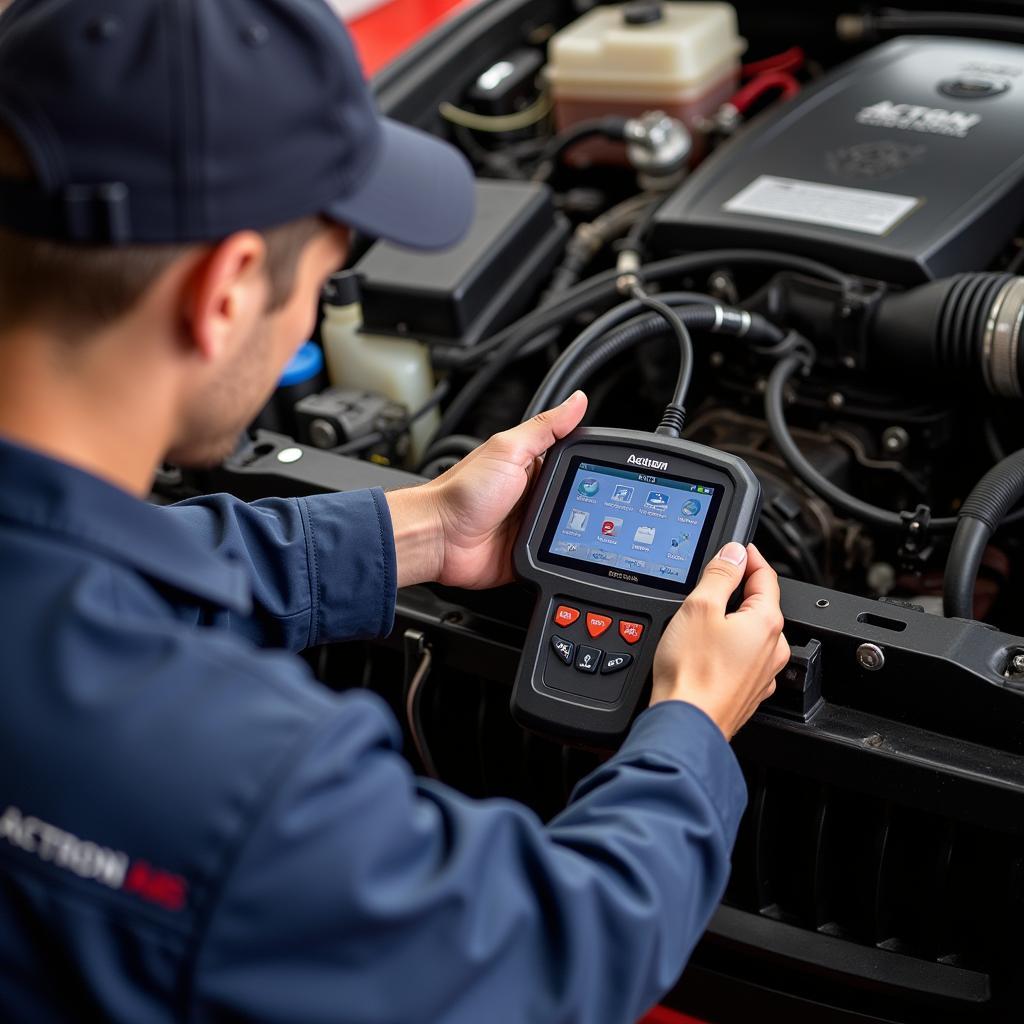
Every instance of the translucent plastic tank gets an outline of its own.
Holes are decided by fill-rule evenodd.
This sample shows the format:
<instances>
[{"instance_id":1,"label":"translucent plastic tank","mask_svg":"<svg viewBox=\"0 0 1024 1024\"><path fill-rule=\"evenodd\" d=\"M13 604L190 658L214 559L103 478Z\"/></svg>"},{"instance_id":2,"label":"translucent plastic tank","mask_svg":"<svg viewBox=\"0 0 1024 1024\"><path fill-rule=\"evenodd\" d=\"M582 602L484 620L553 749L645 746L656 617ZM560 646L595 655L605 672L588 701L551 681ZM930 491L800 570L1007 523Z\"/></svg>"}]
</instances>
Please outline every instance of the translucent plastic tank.
<instances>
[{"instance_id":1,"label":"translucent plastic tank","mask_svg":"<svg viewBox=\"0 0 1024 1024\"><path fill-rule=\"evenodd\" d=\"M662 110L694 129L703 118L711 116L738 89L741 57L747 42L739 36L736 10L731 4L714 2L627 3L596 7L552 37L546 74L554 100L557 125L560 131L582 120L609 114L636 116L651 110ZM624 162L624 146L599 140L580 144L568 152L566 159L577 166L598 162Z\"/></svg>"},{"instance_id":2,"label":"translucent plastic tank","mask_svg":"<svg viewBox=\"0 0 1024 1024\"><path fill-rule=\"evenodd\" d=\"M326 291L323 309L322 340L331 385L373 391L403 405L413 414L431 398L435 384L428 346L416 341L368 334L362 331L362 314L354 279L345 274L337 276ZM426 445L439 423L438 409L432 409L413 424L410 433L410 464L415 465L422 456Z\"/></svg>"}]
</instances>

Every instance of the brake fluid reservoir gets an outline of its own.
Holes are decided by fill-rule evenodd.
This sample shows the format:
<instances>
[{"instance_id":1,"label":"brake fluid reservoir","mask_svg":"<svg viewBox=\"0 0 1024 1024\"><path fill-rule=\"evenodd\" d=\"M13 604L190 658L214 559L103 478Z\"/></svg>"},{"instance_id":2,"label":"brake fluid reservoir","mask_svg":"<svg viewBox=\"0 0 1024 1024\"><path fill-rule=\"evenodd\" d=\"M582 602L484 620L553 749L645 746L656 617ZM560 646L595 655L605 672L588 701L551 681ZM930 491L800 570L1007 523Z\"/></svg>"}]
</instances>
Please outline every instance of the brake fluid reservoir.
<instances>
[{"instance_id":1,"label":"brake fluid reservoir","mask_svg":"<svg viewBox=\"0 0 1024 1024\"><path fill-rule=\"evenodd\" d=\"M434 388L434 375L427 346L419 342L361 332L362 312L358 299L358 288L354 274L343 273L334 276L325 291L321 335L330 381L333 386L376 392L404 406L410 413L415 413L431 398ZM418 463L439 423L439 411L435 408L415 421L410 430L410 455L413 464Z\"/></svg>"},{"instance_id":2,"label":"brake fluid reservoir","mask_svg":"<svg viewBox=\"0 0 1024 1024\"><path fill-rule=\"evenodd\" d=\"M739 34L736 10L731 4L715 2L639 2L596 7L550 38L547 72L559 131L580 121L613 113L630 117L658 109L684 122L699 140L698 122L711 115L736 92L740 78L740 57L747 43ZM578 166L593 163L626 162L624 145L596 140L578 144L566 154L566 161Z\"/></svg>"}]
</instances>

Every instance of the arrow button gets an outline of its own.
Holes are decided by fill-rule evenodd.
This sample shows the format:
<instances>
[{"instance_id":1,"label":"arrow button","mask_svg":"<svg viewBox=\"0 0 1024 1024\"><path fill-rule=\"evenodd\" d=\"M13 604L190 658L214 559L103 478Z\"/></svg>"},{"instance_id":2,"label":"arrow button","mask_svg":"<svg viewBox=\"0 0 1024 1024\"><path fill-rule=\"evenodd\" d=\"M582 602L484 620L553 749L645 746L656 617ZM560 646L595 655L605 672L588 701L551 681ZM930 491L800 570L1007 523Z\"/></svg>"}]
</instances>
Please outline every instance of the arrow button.
<instances>
[{"instance_id":1,"label":"arrow button","mask_svg":"<svg viewBox=\"0 0 1024 1024\"><path fill-rule=\"evenodd\" d=\"M567 665L572 664L575 651L575 643L555 635L551 639L552 647L559 658Z\"/></svg>"}]
</instances>

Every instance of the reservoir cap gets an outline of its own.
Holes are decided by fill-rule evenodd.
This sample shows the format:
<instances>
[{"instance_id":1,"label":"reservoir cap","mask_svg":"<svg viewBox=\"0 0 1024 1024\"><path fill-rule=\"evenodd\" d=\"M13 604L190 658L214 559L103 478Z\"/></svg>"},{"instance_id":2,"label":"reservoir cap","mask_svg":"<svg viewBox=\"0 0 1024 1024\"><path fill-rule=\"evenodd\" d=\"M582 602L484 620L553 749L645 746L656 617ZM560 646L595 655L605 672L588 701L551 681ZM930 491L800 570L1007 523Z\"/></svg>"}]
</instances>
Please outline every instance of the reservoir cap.
<instances>
[{"instance_id":1,"label":"reservoir cap","mask_svg":"<svg viewBox=\"0 0 1024 1024\"><path fill-rule=\"evenodd\" d=\"M290 387L312 379L324 369L324 357L321 348L314 342L308 340L298 351L286 367L279 381L279 387Z\"/></svg>"},{"instance_id":2,"label":"reservoir cap","mask_svg":"<svg viewBox=\"0 0 1024 1024\"><path fill-rule=\"evenodd\" d=\"M661 0L636 0L625 5L623 9L623 22L628 25L642 25L654 23L664 20L664 13Z\"/></svg>"}]
</instances>

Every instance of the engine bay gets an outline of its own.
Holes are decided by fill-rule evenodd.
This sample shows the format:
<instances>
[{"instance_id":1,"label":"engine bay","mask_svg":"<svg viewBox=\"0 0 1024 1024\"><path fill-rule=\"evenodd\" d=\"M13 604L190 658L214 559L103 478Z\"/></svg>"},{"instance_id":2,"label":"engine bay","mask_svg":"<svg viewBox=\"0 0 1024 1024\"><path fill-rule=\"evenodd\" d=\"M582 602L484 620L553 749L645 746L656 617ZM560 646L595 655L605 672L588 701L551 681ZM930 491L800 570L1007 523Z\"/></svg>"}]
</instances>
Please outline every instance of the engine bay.
<instances>
[{"instance_id":1,"label":"engine bay","mask_svg":"<svg viewBox=\"0 0 1024 1024\"><path fill-rule=\"evenodd\" d=\"M375 85L383 112L447 138L471 160L478 178L478 215L468 238L447 253L424 255L358 237L350 265L330 282L306 367L291 374L230 459L208 473L165 468L155 488L161 501L223 489L247 498L408 484L438 476L482 441L584 388L591 400L586 425L652 431L669 416L684 438L745 460L760 480L764 503L755 541L781 575L792 661L773 700L736 742L751 794L725 902L678 990L677 1008L725 1021L751 1019L904 1021L1018 1021L1024 993L1015 968L1024 898L1024 420L1024 20L1000 3L958 12L760 5L647 0L592 6L543 0L489 0L464 12L382 74ZM599 755L521 731L507 706L530 607L519 587L474 594L422 586L402 593L391 639L308 652L325 684L377 689L407 722L410 759L473 796L514 796L550 817Z\"/></svg>"},{"instance_id":2,"label":"engine bay","mask_svg":"<svg viewBox=\"0 0 1024 1024\"><path fill-rule=\"evenodd\" d=\"M471 238L441 257L403 252L385 242L371 246L352 269L363 312L358 335L402 339L425 347L434 379L444 381L445 399L423 414L433 431L414 431L375 448L363 438L375 459L436 476L471 444L583 386L592 401L589 423L653 430L667 401L675 372L670 324L653 313L590 340L573 368L564 360L584 326L609 309L621 308L635 284L670 297L698 326L685 436L753 460L769 494L758 541L784 576L939 612L957 511L988 468L1019 447L1024 351L1018 341L1023 294L1014 278L1024 208L1024 156L1016 132L1024 97L1012 74L1024 52L1010 42L900 36L826 73L797 48L741 65L736 10L724 4L646 3L595 8L546 40L548 55L519 49L481 70L460 102L438 108L479 173L478 216ZM957 609L1013 633L1022 633L1019 553L1011 519L985 548L971 606ZM681 84L642 62L660 60L681 80L698 47L701 78ZM713 40L722 50L713 62L705 49Z\"/></svg>"}]
</instances>

